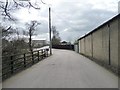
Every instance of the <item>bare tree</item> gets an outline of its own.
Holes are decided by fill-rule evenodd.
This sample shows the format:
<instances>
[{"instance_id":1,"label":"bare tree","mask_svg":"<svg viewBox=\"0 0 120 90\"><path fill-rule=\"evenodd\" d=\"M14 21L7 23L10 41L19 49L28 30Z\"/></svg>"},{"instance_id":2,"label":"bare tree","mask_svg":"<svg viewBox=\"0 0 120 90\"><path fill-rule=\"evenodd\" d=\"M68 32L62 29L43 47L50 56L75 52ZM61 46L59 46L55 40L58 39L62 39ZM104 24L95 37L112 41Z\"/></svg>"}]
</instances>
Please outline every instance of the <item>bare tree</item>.
<instances>
[{"instance_id":1,"label":"bare tree","mask_svg":"<svg viewBox=\"0 0 120 90\"><path fill-rule=\"evenodd\" d=\"M18 54L23 53L28 51L28 45L26 41L25 42L25 38L19 37L20 33L21 32L16 31L16 29L14 29L10 26L5 28L0 25L0 31L2 31L1 39L2 41L2 45L1 43L2 47L1 45L2 51L2 56L10 55L14 54ZM16 38L12 37L16 35L14 34L19 35L17 37L19 38Z\"/></svg>"},{"instance_id":2,"label":"bare tree","mask_svg":"<svg viewBox=\"0 0 120 90\"><path fill-rule=\"evenodd\" d=\"M10 20L15 21L18 19L14 17L12 13L17 10L23 8L29 8L27 9L33 8L39 10L40 10L40 7L38 3L36 2L32 3L34 2L30 2L30 0L23 1L17 0L0 0L0 13L2 17L2 19L6 20ZM31 21L31 22L28 26L29 33L28 31L29 39L29 43L30 51L32 51L32 38L31 38L34 33L35 29L35 28L38 24L37 21ZM3 37L1 38L5 38L8 37L11 33L15 34L14 33L18 35L19 36L19 32L18 31L14 32L14 28L13 30L11 26L4 27L6 26L4 26L3 30L2 28L2 33ZM19 37L17 38L19 39ZM8 29L5 29L6 28ZM25 32L24 33L25 35Z\"/></svg>"},{"instance_id":3,"label":"bare tree","mask_svg":"<svg viewBox=\"0 0 120 90\"><path fill-rule=\"evenodd\" d=\"M27 9L31 8L38 9L39 11L40 7L37 3L36 1L36 3L32 3L28 0L25 1L27 2L23 1L24 2L16 0L11 0L11 2L8 0L3 1L5 0L1 1L0 2L0 10L2 17L3 15L5 20L6 18L10 20L14 20L12 21L16 20L16 18L12 16L12 11L16 11L14 10L19 9L22 7L29 8Z\"/></svg>"},{"instance_id":4,"label":"bare tree","mask_svg":"<svg viewBox=\"0 0 120 90\"><path fill-rule=\"evenodd\" d=\"M35 28L41 23L39 23L36 21L31 21L29 25L28 22L26 25L28 26L28 30L29 42L29 49L32 53L33 49L32 42L32 36L36 33L34 33L36 29Z\"/></svg>"},{"instance_id":5,"label":"bare tree","mask_svg":"<svg viewBox=\"0 0 120 90\"><path fill-rule=\"evenodd\" d=\"M0 29L2 32L2 38L10 37L8 36L11 35L13 32L13 30L11 26L5 28L1 26L0 25Z\"/></svg>"},{"instance_id":6,"label":"bare tree","mask_svg":"<svg viewBox=\"0 0 120 90\"><path fill-rule=\"evenodd\" d=\"M52 45L59 45L61 40L60 35L59 37L59 32L57 31L55 26L52 26L53 37L52 38Z\"/></svg>"}]
</instances>

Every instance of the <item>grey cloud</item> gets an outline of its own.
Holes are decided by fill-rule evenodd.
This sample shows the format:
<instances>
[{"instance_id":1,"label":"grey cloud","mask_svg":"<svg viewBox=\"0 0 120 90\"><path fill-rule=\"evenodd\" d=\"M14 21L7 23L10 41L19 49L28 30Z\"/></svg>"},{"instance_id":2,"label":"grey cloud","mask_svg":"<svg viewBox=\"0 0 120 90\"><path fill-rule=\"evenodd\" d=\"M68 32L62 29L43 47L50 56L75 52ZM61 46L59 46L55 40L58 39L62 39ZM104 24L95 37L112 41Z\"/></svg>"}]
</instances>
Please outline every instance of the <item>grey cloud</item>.
<instances>
[{"instance_id":1,"label":"grey cloud","mask_svg":"<svg viewBox=\"0 0 120 90\"><path fill-rule=\"evenodd\" d=\"M93 6L91 4L87 3L82 4L80 3L62 3L62 8L61 6L55 7L58 9L55 9L58 16L54 16L54 21L53 24L55 24L58 29L61 33L60 33L62 38L68 40L70 37L73 38L83 36L83 34L87 33L87 32L92 30L104 22L112 17L116 14L118 13L115 10L114 12L109 10L108 12L108 10L98 9L93 8ZM67 28L69 29L65 32L62 32ZM59 19L59 22L57 18L58 18L62 20L60 21ZM54 11L53 14L54 15ZM72 40L74 39L70 39Z\"/></svg>"},{"instance_id":2,"label":"grey cloud","mask_svg":"<svg viewBox=\"0 0 120 90\"><path fill-rule=\"evenodd\" d=\"M61 0L61 2L59 4L55 5L52 6L52 25L55 25L60 34L60 37L64 40L73 41L81 36L82 36L89 31L93 30L95 28L101 24L105 21L109 19L118 13L116 12L118 11L109 10L105 9L101 9L93 8L94 7L90 2L86 2L90 0ZM48 21L46 21L48 18L48 7L44 8L40 8L42 9L39 11L38 21L40 21L41 25L38 26L36 32L39 36L48 38L48 36L44 36L49 32L48 27ZM21 24L21 27L25 26L23 25L25 24ZM46 20L41 20L44 18L46 18ZM117 2L117 0L114 1ZM64 30L67 29L69 30Z\"/></svg>"},{"instance_id":3,"label":"grey cloud","mask_svg":"<svg viewBox=\"0 0 120 90\"><path fill-rule=\"evenodd\" d=\"M48 33L48 22L46 21L41 21L41 23L38 27L37 25L36 32L36 34L43 34Z\"/></svg>"}]
</instances>

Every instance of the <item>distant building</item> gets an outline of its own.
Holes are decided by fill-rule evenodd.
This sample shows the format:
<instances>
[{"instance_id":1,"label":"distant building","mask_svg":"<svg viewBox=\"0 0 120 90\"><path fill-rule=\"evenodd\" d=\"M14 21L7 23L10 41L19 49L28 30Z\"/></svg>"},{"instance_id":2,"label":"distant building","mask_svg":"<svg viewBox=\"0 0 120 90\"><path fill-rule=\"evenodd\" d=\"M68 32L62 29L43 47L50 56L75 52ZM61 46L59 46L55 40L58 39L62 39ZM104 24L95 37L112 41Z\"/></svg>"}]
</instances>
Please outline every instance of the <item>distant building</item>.
<instances>
[{"instance_id":1,"label":"distant building","mask_svg":"<svg viewBox=\"0 0 120 90\"><path fill-rule=\"evenodd\" d=\"M61 45L68 45L69 43L65 41L63 41L62 40Z\"/></svg>"},{"instance_id":2,"label":"distant building","mask_svg":"<svg viewBox=\"0 0 120 90\"><path fill-rule=\"evenodd\" d=\"M32 40L32 42L35 47L40 46L44 46L48 43L47 42L46 40Z\"/></svg>"},{"instance_id":3,"label":"distant building","mask_svg":"<svg viewBox=\"0 0 120 90\"><path fill-rule=\"evenodd\" d=\"M79 44L78 43L80 42L76 41L74 44L74 51L78 53L79 53Z\"/></svg>"}]
</instances>

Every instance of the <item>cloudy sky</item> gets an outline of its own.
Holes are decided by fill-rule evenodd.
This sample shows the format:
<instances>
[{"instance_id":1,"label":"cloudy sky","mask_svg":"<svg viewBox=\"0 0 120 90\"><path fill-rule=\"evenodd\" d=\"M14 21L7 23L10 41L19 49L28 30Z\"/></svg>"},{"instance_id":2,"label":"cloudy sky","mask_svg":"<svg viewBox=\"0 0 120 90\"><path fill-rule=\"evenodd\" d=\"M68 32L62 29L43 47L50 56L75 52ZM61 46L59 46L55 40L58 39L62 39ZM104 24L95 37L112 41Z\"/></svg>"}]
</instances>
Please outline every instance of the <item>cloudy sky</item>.
<instances>
[{"instance_id":1,"label":"cloudy sky","mask_svg":"<svg viewBox=\"0 0 120 90\"><path fill-rule=\"evenodd\" d=\"M16 24L13 25L25 27L24 26L25 23L30 21L31 20L37 20L42 24L37 27L36 35L32 38L37 39L45 39L49 40L48 31L49 33L48 26L48 6L50 6L52 10L52 25L56 26L56 27L60 34L61 39L63 40L75 42L74 41L89 32L103 23L118 14L118 1L120 0L43 0L44 3L46 3L46 5L41 3L40 0L32 0L35 2L37 1L39 5L41 8L40 10L36 10L32 8L28 10L28 9L23 8L19 10L17 10L14 14L19 20L19 24L14 23Z\"/></svg>"}]
</instances>

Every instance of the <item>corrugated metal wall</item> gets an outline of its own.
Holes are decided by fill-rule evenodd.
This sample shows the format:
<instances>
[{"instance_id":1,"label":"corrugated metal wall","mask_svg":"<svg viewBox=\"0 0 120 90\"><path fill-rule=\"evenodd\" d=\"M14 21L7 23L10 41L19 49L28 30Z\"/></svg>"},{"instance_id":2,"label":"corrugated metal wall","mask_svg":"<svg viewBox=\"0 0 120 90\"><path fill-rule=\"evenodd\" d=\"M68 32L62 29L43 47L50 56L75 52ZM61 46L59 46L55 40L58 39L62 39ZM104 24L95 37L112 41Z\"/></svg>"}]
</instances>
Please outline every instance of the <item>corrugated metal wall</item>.
<instances>
[{"instance_id":1,"label":"corrugated metal wall","mask_svg":"<svg viewBox=\"0 0 120 90\"><path fill-rule=\"evenodd\" d=\"M115 67L118 67L118 55L119 57L118 50L118 30L119 32L118 25L118 17L114 18L114 19L109 21L102 25L98 28L92 32L88 34L79 40L80 50L79 52L85 55L93 58L100 61L101 62L102 62Z\"/></svg>"}]
</instances>

